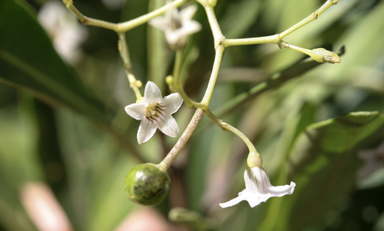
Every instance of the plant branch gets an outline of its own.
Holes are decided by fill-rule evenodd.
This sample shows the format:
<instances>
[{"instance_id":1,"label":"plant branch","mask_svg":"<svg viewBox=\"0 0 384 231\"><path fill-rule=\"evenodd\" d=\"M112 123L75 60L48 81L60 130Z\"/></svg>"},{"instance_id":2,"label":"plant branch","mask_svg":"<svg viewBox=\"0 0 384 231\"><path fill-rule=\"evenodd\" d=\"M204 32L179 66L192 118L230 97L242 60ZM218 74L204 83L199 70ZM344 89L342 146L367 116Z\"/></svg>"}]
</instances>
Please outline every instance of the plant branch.
<instances>
[{"instance_id":1,"label":"plant branch","mask_svg":"<svg viewBox=\"0 0 384 231\"><path fill-rule=\"evenodd\" d=\"M201 109L197 109L194 115L186 128L181 136L177 142L158 166L163 170L165 170L169 168L173 162L185 145L189 139L202 117L204 113L205 112Z\"/></svg>"},{"instance_id":2,"label":"plant branch","mask_svg":"<svg viewBox=\"0 0 384 231\"><path fill-rule=\"evenodd\" d=\"M124 64L124 68L130 84L130 86L133 90L135 94L137 101L141 100L143 98L138 88L142 86L142 85L141 81L137 81L133 74L132 74L130 58L129 57L129 52L125 37L125 33L118 33L119 38L118 45L118 49L119 51Z\"/></svg>"},{"instance_id":3,"label":"plant branch","mask_svg":"<svg viewBox=\"0 0 384 231\"><path fill-rule=\"evenodd\" d=\"M223 45L219 45L218 47L217 45L214 63L209 81L205 94L201 103L205 105L208 109L211 98L216 82L218 75L223 54L224 50L225 49Z\"/></svg>"},{"instance_id":4,"label":"plant branch","mask_svg":"<svg viewBox=\"0 0 384 231\"><path fill-rule=\"evenodd\" d=\"M113 23L101 20L90 18L83 15L73 4L73 0L63 0L63 2L70 11L85 25L95 26L107 29L112 30L119 33L126 32L130 30L147 22L153 18L161 15L165 13L165 12L169 6L168 4L158 9L131 20L125 22L117 23ZM180 6L190 0L177 0L170 3L176 7Z\"/></svg>"}]
</instances>

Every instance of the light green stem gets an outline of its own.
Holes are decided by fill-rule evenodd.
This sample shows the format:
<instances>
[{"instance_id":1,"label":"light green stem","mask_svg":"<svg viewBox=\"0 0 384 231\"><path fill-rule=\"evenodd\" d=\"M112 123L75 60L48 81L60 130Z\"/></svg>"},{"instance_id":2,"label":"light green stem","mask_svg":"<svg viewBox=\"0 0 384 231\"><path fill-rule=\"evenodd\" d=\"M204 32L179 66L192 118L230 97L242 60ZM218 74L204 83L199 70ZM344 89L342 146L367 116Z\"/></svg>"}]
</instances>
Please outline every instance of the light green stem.
<instances>
[{"instance_id":1,"label":"light green stem","mask_svg":"<svg viewBox=\"0 0 384 231\"><path fill-rule=\"evenodd\" d=\"M126 22L119 23L118 28L119 31L125 32L130 30L134 28L147 22L153 18L162 15L162 13L163 15L170 5L168 4L158 9ZM189 1L190 0L177 0L170 3L175 7L177 7L182 5Z\"/></svg>"},{"instance_id":2,"label":"light green stem","mask_svg":"<svg viewBox=\"0 0 384 231\"><path fill-rule=\"evenodd\" d=\"M73 1L71 0L63 0L63 2L70 11L85 25L95 26L119 32L118 28L118 24L104 21L102 20L95 19L84 16L73 4Z\"/></svg>"},{"instance_id":3,"label":"light green stem","mask_svg":"<svg viewBox=\"0 0 384 231\"><path fill-rule=\"evenodd\" d=\"M201 109L197 109L194 115L189 123L187 127L177 142L162 161L158 165L158 167L164 171L165 171L170 167L173 162L185 145L189 139L196 127L202 117L204 113L205 112Z\"/></svg>"},{"instance_id":4,"label":"light green stem","mask_svg":"<svg viewBox=\"0 0 384 231\"><path fill-rule=\"evenodd\" d=\"M277 33L276 35L261 37L250 38L238 39L225 39L222 43L225 47L232 46L246 45L263 44L268 43L279 44L281 41L281 39Z\"/></svg>"},{"instance_id":5,"label":"light green stem","mask_svg":"<svg viewBox=\"0 0 384 231\"><path fill-rule=\"evenodd\" d=\"M329 0L325 3L317 10L301 21L288 29L281 33L280 34L281 39L285 37L296 30L310 22L316 19L326 10L331 6L337 3L339 1L337 0Z\"/></svg>"},{"instance_id":6,"label":"light green stem","mask_svg":"<svg viewBox=\"0 0 384 231\"><path fill-rule=\"evenodd\" d=\"M294 45L289 44L285 42L282 42L280 45L282 46L280 47L287 48L297 51L301 52L308 55L309 56L311 56L312 51L308 49L299 47Z\"/></svg>"},{"instance_id":7,"label":"light green stem","mask_svg":"<svg viewBox=\"0 0 384 231\"><path fill-rule=\"evenodd\" d=\"M77 16L80 21L85 25L95 26L107 29L112 30L119 33L128 31L147 22L153 18L158 16L164 14L167 9L170 5L166 5L158 9L134 19L130 20L126 22L118 23L113 23L87 17L82 14L73 4L73 0L62 0L66 6L73 14ZM171 3L171 4L177 7L189 1L190 0L177 0Z\"/></svg>"},{"instance_id":8,"label":"light green stem","mask_svg":"<svg viewBox=\"0 0 384 231\"><path fill-rule=\"evenodd\" d=\"M214 63L213 67L209 81L205 94L201 103L205 105L208 108L216 82L218 75L223 54L224 50L225 49L223 45L219 45L216 49L216 51Z\"/></svg>"},{"instance_id":9,"label":"light green stem","mask_svg":"<svg viewBox=\"0 0 384 231\"><path fill-rule=\"evenodd\" d=\"M214 45L215 49L220 45L225 38L221 31L220 27L217 20L214 10L212 6L207 5L204 7L206 12L211 29L213 34L214 40Z\"/></svg>"},{"instance_id":10,"label":"light green stem","mask_svg":"<svg viewBox=\"0 0 384 231\"><path fill-rule=\"evenodd\" d=\"M246 136L240 131L236 128L216 117L215 117L209 109L208 109L203 113L207 116L217 125L225 131L229 131L233 133L239 137L241 139L242 139L247 146L249 150L250 153L258 153L252 142L249 140L247 136Z\"/></svg>"},{"instance_id":11,"label":"light green stem","mask_svg":"<svg viewBox=\"0 0 384 231\"><path fill-rule=\"evenodd\" d=\"M337 3L339 1L337 0L328 0L327 2L323 4L320 8L301 21L283 32L279 34L269 36L252 38L236 39L223 39L222 44L226 47L230 46L247 45L261 44L270 43L279 44L281 43L283 38L310 22L316 19L326 10L331 6Z\"/></svg>"},{"instance_id":12,"label":"light green stem","mask_svg":"<svg viewBox=\"0 0 384 231\"><path fill-rule=\"evenodd\" d=\"M118 45L118 49L119 51L124 64L124 68L130 84L130 86L133 90L135 94L138 103L142 98L143 98L138 88L141 87L141 82L136 80L136 79L132 73L131 66L131 62L130 62L128 45L127 45L125 37L125 33L118 33L119 40Z\"/></svg>"}]
</instances>

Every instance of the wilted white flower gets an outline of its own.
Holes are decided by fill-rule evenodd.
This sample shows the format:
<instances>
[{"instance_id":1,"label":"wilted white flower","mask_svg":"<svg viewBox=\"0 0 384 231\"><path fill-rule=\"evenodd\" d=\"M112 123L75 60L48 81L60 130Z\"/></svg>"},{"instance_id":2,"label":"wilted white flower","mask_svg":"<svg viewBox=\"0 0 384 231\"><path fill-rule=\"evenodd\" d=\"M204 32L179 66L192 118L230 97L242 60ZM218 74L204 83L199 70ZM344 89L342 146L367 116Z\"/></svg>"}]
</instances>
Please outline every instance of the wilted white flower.
<instances>
[{"instance_id":1,"label":"wilted white flower","mask_svg":"<svg viewBox=\"0 0 384 231\"><path fill-rule=\"evenodd\" d=\"M87 36L87 31L78 21L69 10L67 10L63 3L59 1L53 0L45 3L40 10L38 15L38 19L40 23L44 28L52 39L53 44L55 49L62 58L67 62L72 64L77 62L80 57L81 53L79 48L80 44L84 41Z\"/></svg>"},{"instance_id":2,"label":"wilted white flower","mask_svg":"<svg viewBox=\"0 0 384 231\"><path fill-rule=\"evenodd\" d=\"M164 31L166 40L171 47L178 48L182 48L185 44L189 35L195 33L201 29L201 25L196 21L192 20L192 18L195 13L197 9L197 5L192 5L185 8L179 11L170 3L164 17L157 17L149 21L149 24L159 29Z\"/></svg>"},{"instance_id":3,"label":"wilted white flower","mask_svg":"<svg viewBox=\"0 0 384 231\"><path fill-rule=\"evenodd\" d=\"M368 176L380 168L384 167L384 141L377 149L373 150L365 150L358 152L358 156L365 161L365 165L359 170L358 174L359 178L364 178Z\"/></svg>"},{"instance_id":4,"label":"wilted white flower","mask_svg":"<svg viewBox=\"0 0 384 231\"><path fill-rule=\"evenodd\" d=\"M244 175L245 185L245 189L239 193L239 196L227 202L218 204L223 208L230 207L235 205L244 200L248 201L249 205L252 207L258 206L261 202L265 202L271 197L281 197L285 195L292 194L296 185L293 181L290 185L278 186L272 186L269 178L263 168L258 167L254 167L246 169Z\"/></svg>"},{"instance_id":5,"label":"wilted white flower","mask_svg":"<svg viewBox=\"0 0 384 231\"><path fill-rule=\"evenodd\" d=\"M176 121L171 115L177 111L180 107L183 101L182 97L178 93L174 93L162 98L161 91L154 82L148 81L145 88L144 98L144 102L134 103L127 106L125 108L126 113L132 117L137 120L142 120L137 134L138 143L140 144L145 142L149 140L154 134L157 128L158 128L165 134L169 136L174 137L178 135L179 129Z\"/></svg>"}]
</instances>

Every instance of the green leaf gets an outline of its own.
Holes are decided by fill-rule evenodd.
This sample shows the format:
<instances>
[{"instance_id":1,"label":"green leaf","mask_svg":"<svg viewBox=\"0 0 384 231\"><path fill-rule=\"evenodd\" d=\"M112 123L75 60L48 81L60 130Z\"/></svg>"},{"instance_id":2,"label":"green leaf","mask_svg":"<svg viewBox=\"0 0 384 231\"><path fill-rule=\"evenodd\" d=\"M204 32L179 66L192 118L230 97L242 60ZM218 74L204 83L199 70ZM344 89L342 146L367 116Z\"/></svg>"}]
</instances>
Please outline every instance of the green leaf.
<instances>
[{"instance_id":1,"label":"green leaf","mask_svg":"<svg viewBox=\"0 0 384 231\"><path fill-rule=\"evenodd\" d=\"M302 230L311 224L325 221L327 212L338 207L345 201L345 197L351 191L356 179L356 171L358 170L359 162L357 155L357 149L363 141L377 136L376 132L384 126L384 115L377 112L355 112L341 117L321 122L311 125L300 135L289 159L289 170L290 174L287 179L294 181L297 185L293 195L286 197L281 207L287 214L286 220L291 230Z\"/></svg>"},{"instance_id":2,"label":"green leaf","mask_svg":"<svg viewBox=\"0 0 384 231\"><path fill-rule=\"evenodd\" d=\"M17 88L31 92L37 97L55 105L65 106L99 121L104 121L103 108L103 104L100 100L96 99L94 95L85 85L74 71L63 62L54 49L49 38L43 29L36 20L35 14L22 2L11 0L5 0L0 2L0 28L2 35L0 38L0 81Z\"/></svg>"}]
</instances>

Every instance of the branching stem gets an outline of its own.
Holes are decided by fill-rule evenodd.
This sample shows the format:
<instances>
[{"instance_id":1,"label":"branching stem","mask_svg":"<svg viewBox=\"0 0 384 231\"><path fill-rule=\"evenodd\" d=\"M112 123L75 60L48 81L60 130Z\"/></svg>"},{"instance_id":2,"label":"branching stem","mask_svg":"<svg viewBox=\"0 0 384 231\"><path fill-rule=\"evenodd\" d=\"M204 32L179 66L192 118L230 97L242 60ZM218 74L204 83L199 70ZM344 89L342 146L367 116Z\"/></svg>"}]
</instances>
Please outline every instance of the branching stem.
<instances>
[{"instance_id":1,"label":"branching stem","mask_svg":"<svg viewBox=\"0 0 384 231\"><path fill-rule=\"evenodd\" d=\"M279 34L269 36L261 37L237 39L226 39L222 32L214 11L214 7L216 6L217 0L197 0L204 8L211 28L214 39L215 57L214 63L208 85L202 101L198 103L190 99L184 91L180 77L183 58L183 54L182 50L176 51L176 58L173 75L169 80L171 88L180 94L186 104L191 108L196 109L195 113L189 124L177 142L164 159L158 166L164 170L168 169L187 142L203 115L204 114L210 118L213 122L224 130L229 131L235 134L244 141L248 148L250 153L248 159L248 167L257 166L261 166L262 162L260 156L252 143L244 134L234 127L215 117L209 109L209 105L216 82L222 59L223 53L226 47L232 46L262 44L268 43L277 44L281 47L293 49L313 56L313 51L295 46L289 44L283 41L283 38L310 22L316 19L327 9L332 5L336 4L339 0L327 0L320 8L298 23ZM73 4L73 0L62 0L67 8L85 25L97 26L118 32L119 41L118 45L120 54L124 64L124 68L131 86L136 96L138 102L143 98L139 90L142 84L132 74L131 65L128 48L125 37L125 32L145 23L151 19L160 15L164 14L170 5L168 4L160 8L134 19L120 23L113 23L87 17L82 14ZM190 0L174 0L171 4L176 7L180 6Z\"/></svg>"},{"instance_id":2,"label":"branching stem","mask_svg":"<svg viewBox=\"0 0 384 231\"><path fill-rule=\"evenodd\" d=\"M163 170L165 170L169 168L173 162L185 145L189 139L202 117L204 113L205 112L201 109L197 109L194 115L188 125L179 139L170 151L158 166Z\"/></svg>"},{"instance_id":3,"label":"branching stem","mask_svg":"<svg viewBox=\"0 0 384 231\"><path fill-rule=\"evenodd\" d=\"M158 16L164 14L169 6L168 4L164 6L149 13L143 15L139 17L125 22L119 23L113 23L101 20L90 18L83 15L73 4L73 0L63 0L64 3L69 10L85 25L95 26L107 29L112 30L118 33L126 32L147 22L153 18ZM171 3L176 7L180 6L184 4L190 0L176 0Z\"/></svg>"}]
</instances>

